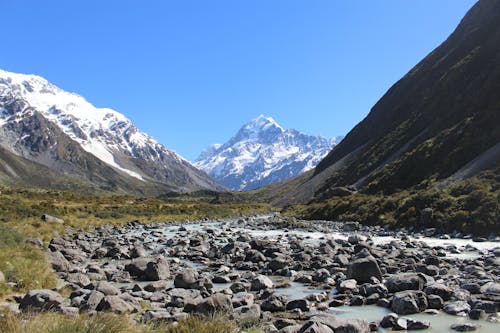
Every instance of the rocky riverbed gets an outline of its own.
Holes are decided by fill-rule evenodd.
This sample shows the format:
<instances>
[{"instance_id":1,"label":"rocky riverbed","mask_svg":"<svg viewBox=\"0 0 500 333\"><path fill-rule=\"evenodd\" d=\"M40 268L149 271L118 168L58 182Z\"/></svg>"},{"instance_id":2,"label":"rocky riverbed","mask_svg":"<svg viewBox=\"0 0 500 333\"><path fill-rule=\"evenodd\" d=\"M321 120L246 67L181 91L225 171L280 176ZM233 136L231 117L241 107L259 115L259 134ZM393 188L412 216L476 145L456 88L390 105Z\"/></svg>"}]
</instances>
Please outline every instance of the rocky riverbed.
<instances>
[{"instance_id":1,"label":"rocky riverbed","mask_svg":"<svg viewBox=\"0 0 500 333\"><path fill-rule=\"evenodd\" d=\"M432 228L411 234L408 230L388 231L381 227L368 227L353 223L291 221L274 214L216 221L205 221L146 225L135 221L123 227L104 226L89 232L69 232L62 238L55 238L50 242L48 255L61 281L61 288L70 289L69 299L52 290L33 290L18 299L20 311L43 311L49 309L67 313L110 311L118 313L134 313L141 321L174 321L193 313L204 314L226 312L237 321L249 326L261 322L267 332L359 332L424 329L432 332L476 330L480 332L498 332L500 328L498 313L500 298L500 244L497 239L474 239L460 234L457 240L448 235L439 235Z\"/></svg>"}]
</instances>

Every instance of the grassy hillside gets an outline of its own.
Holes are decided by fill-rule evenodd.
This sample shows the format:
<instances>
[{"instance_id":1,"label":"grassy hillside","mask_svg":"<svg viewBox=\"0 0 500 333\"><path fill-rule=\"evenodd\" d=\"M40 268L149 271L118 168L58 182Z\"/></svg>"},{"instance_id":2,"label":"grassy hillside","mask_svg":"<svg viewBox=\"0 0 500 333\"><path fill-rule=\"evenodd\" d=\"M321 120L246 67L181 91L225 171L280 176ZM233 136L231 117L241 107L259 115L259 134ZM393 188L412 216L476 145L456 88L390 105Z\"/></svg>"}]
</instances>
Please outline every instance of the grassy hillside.
<instances>
[{"instance_id":1,"label":"grassy hillside","mask_svg":"<svg viewBox=\"0 0 500 333\"><path fill-rule=\"evenodd\" d=\"M470 179L453 182L450 186L443 187L436 185L421 189L411 189L395 192L391 194L368 194L359 192L345 197L333 197L327 200L306 205L292 205L284 208L283 214L306 219L349 221L358 221L368 225L382 225L390 227L412 227L417 229L432 227L444 232L458 231L478 235L500 235L500 167L495 170L486 172ZM432 208L431 216L423 214L424 208Z\"/></svg>"}]
</instances>

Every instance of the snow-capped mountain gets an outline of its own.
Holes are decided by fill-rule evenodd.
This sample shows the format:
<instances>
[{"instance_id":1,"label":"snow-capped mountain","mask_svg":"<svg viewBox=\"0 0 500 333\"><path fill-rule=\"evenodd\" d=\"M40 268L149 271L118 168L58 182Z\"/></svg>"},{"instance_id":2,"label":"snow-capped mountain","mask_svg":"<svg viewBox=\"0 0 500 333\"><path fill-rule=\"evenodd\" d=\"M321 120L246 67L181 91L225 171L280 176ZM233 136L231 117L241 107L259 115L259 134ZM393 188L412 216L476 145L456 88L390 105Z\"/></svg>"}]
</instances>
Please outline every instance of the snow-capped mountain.
<instances>
[{"instance_id":1,"label":"snow-capped mountain","mask_svg":"<svg viewBox=\"0 0 500 333\"><path fill-rule=\"evenodd\" d=\"M196 189L222 189L219 185L176 153L167 149L151 137L137 129L132 122L119 112L106 108L97 108L78 95L64 91L38 76L12 73L0 69L0 145L18 155L64 173L94 180L101 174L103 182L110 178L135 178L134 182L150 183L160 187L164 184L168 189L186 191Z\"/></svg>"},{"instance_id":2,"label":"snow-capped mountain","mask_svg":"<svg viewBox=\"0 0 500 333\"><path fill-rule=\"evenodd\" d=\"M272 118L261 115L246 124L226 143L222 145L213 145L204 150L193 164L207 173L222 184L232 189L249 190L298 175L315 167L322 159L343 137L336 137L329 139L319 136L307 135L296 130L283 128Z\"/></svg>"}]
</instances>

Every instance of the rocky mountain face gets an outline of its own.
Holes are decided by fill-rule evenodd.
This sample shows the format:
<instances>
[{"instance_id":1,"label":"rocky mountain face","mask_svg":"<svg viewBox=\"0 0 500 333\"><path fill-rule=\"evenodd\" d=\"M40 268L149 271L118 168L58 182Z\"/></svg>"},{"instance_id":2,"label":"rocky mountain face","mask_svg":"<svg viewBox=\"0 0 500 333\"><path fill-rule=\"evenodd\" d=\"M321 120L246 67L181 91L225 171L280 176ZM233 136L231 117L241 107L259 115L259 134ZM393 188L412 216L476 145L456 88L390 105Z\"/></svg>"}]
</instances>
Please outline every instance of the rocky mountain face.
<instances>
[{"instance_id":1,"label":"rocky mountain face","mask_svg":"<svg viewBox=\"0 0 500 333\"><path fill-rule=\"evenodd\" d=\"M78 178L80 182L88 182L97 187L108 190L137 193L153 193L167 190L186 191L201 189L224 189L219 184L174 152L167 149L151 137L137 129L125 116L111 109L96 108L80 96L62 90L38 76L18 74L0 70L0 146L16 155L35 163L41 164L60 174Z\"/></svg>"},{"instance_id":2,"label":"rocky mountain face","mask_svg":"<svg viewBox=\"0 0 500 333\"><path fill-rule=\"evenodd\" d=\"M293 129L284 130L273 118L261 115L243 126L234 137L224 144L211 146L201 153L194 165L207 173L222 184L230 188L240 190L248 190L296 176L315 167L324 156L330 151L332 147L340 141L342 137L336 137L332 139L327 139L320 136L310 136Z\"/></svg>"},{"instance_id":3,"label":"rocky mountain face","mask_svg":"<svg viewBox=\"0 0 500 333\"><path fill-rule=\"evenodd\" d=\"M282 204L297 202L321 201L334 196L338 187L350 187L371 194L379 193L388 194L410 188L425 188L432 185L446 185L453 181L474 176L486 170L498 173L500 158L500 3L496 0L480 0L467 14L449 38L426 57L392 87L376 104L365 119L352 129L341 143L336 146L319 164L314 171L290 182L282 184L268 190L270 196L283 192L278 201Z\"/></svg>"}]
</instances>

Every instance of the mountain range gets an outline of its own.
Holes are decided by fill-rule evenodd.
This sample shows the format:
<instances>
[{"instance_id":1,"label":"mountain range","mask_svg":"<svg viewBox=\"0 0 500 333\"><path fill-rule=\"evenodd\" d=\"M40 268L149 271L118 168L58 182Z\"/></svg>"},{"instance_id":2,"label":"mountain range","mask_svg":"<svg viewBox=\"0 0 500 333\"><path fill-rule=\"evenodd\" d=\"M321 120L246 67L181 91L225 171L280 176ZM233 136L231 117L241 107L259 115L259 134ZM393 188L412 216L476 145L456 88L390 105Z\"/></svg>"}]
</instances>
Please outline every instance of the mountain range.
<instances>
[{"instance_id":1,"label":"mountain range","mask_svg":"<svg viewBox=\"0 0 500 333\"><path fill-rule=\"evenodd\" d=\"M133 125L125 116L111 109L96 108L80 96L60 89L39 76L18 74L0 70L0 147L0 158L3 162L0 171L0 179L4 184L29 185L35 181L43 181L43 177L36 180L39 170L48 169L53 176L42 185L50 187L77 188L97 188L108 191L150 195L170 191L189 191L201 189L224 190L224 188L175 152L169 150Z\"/></svg>"},{"instance_id":2,"label":"mountain range","mask_svg":"<svg viewBox=\"0 0 500 333\"><path fill-rule=\"evenodd\" d=\"M255 196L267 199L277 205L310 203L308 217L333 219L358 218L364 215L370 222L378 221L390 210L397 212L399 221L418 221L419 210L431 204L435 211L447 211L451 214L447 220L437 214L433 223L449 223L450 228L457 227L457 223L468 224L472 230L482 223L484 233L498 227L500 182L500 0L481 0L473 6L450 36L389 89L368 114L314 169L298 177L260 190ZM380 211L365 212L369 200L385 203ZM359 205L354 197L357 192L362 200ZM409 193L415 193L412 204ZM460 181L465 185L453 188ZM353 199L340 199L346 196Z\"/></svg>"},{"instance_id":3,"label":"mountain range","mask_svg":"<svg viewBox=\"0 0 500 333\"><path fill-rule=\"evenodd\" d=\"M323 158L343 137L336 137L328 139L321 136L314 136L305 134L293 129L284 129L271 117L261 115L241 127L237 133L224 144L217 144L210 146L202 152L195 162L195 166L206 172L216 180L228 188L239 190L251 190L262 186L294 177L315 167Z\"/></svg>"}]
</instances>

